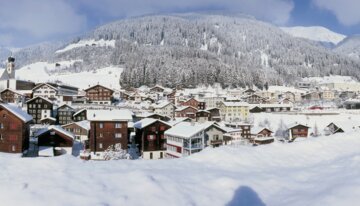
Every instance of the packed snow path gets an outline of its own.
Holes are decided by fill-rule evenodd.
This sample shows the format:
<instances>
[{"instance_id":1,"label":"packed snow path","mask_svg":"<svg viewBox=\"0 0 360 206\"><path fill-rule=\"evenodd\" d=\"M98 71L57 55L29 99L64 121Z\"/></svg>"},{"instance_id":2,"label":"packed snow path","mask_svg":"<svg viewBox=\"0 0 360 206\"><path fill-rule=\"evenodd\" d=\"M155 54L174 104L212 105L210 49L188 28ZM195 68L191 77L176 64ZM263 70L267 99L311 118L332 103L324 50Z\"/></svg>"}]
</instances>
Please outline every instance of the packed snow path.
<instances>
[{"instance_id":1,"label":"packed snow path","mask_svg":"<svg viewBox=\"0 0 360 206\"><path fill-rule=\"evenodd\" d=\"M314 138L289 144L276 143L269 145L254 147L223 147L215 149L208 149L189 158L168 160L157 160L149 161L141 160L109 161L105 162L95 161L83 161L70 156L65 156L54 158L20 158L16 155L0 154L0 193L1 205L302 205L356 205L360 200L360 133L354 133Z\"/></svg>"}]
</instances>

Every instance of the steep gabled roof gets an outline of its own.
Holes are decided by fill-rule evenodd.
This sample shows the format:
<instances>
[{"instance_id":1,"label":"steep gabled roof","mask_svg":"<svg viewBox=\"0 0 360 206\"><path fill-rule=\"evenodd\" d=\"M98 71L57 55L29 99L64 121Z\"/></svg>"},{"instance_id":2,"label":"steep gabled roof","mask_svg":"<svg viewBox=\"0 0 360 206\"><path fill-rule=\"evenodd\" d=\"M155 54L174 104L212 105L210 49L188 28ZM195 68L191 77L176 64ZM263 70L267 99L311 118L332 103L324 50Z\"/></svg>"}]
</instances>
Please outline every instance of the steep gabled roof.
<instances>
[{"instance_id":1,"label":"steep gabled roof","mask_svg":"<svg viewBox=\"0 0 360 206\"><path fill-rule=\"evenodd\" d=\"M48 83L41 83L37 85L32 89L33 91L44 85L48 86L54 89L54 90L58 90L56 87Z\"/></svg>"},{"instance_id":2,"label":"steep gabled roof","mask_svg":"<svg viewBox=\"0 0 360 206\"><path fill-rule=\"evenodd\" d=\"M33 120L33 117L24 111L20 108L14 105L7 104L3 103L1 103L0 106L1 107L11 113L17 117L25 123L29 122Z\"/></svg>"},{"instance_id":3,"label":"steep gabled roof","mask_svg":"<svg viewBox=\"0 0 360 206\"><path fill-rule=\"evenodd\" d=\"M135 123L134 122L134 127L138 129L142 129L156 122L160 122L171 127L171 125L166 122L165 122L161 120L150 118L146 118L144 119L143 119Z\"/></svg>"},{"instance_id":4,"label":"steep gabled roof","mask_svg":"<svg viewBox=\"0 0 360 206\"><path fill-rule=\"evenodd\" d=\"M27 103L32 101L38 98L39 98L43 100L48 102L49 103L53 104L54 103L50 100L46 98L40 96L36 97L35 97L25 102Z\"/></svg>"},{"instance_id":5,"label":"steep gabled roof","mask_svg":"<svg viewBox=\"0 0 360 206\"><path fill-rule=\"evenodd\" d=\"M90 121L132 121L134 115L132 111L126 109L122 109L118 110L112 109L114 110L87 110L87 119Z\"/></svg>"},{"instance_id":6,"label":"steep gabled roof","mask_svg":"<svg viewBox=\"0 0 360 206\"><path fill-rule=\"evenodd\" d=\"M93 88L98 86L109 90L113 92L115 91L111 89L99 84L98 84L96 85L95 85L84 90L85 91L87 91Z\"/></svg>"},{"instance_id":7,"label":"steep gabled roof","mask_svg":"<svg viewBox=\"0 0 360 206\"><path fill-rule=\"evenodd\" d=\"M35 136L39 136L49 131L56 131L74 140L75 138L74 134L70 132L66 131L66 130L59 126L53 125L52 125L48 127L40 130L35 133Z\"/></svg>"}]
</instances>

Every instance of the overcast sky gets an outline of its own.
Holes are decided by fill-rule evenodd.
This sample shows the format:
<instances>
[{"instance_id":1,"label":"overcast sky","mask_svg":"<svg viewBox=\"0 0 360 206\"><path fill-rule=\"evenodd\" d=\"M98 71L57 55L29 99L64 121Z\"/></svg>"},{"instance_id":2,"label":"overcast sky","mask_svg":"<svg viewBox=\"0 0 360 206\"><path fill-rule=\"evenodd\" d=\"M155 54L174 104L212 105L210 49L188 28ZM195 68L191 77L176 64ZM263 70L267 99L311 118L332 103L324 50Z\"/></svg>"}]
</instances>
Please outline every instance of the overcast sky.
<instances>
[{"instance_id":1,"label":"overcast sky","mask_svg":"<svg viewBox=\"0 0 360 206\"><path fill-rule=\"evenodd\" d=\"M282 26L311 26L313 25L326 27L336 32L347 35L360 34L360 0L0 0L0 46L16 47L20 47L45 41L64 39L81 34L102 24L123 18L147 14L177 12L208 11L217 10L243 13L254 16L258 19Z\"/></svg>"}]
</instances>

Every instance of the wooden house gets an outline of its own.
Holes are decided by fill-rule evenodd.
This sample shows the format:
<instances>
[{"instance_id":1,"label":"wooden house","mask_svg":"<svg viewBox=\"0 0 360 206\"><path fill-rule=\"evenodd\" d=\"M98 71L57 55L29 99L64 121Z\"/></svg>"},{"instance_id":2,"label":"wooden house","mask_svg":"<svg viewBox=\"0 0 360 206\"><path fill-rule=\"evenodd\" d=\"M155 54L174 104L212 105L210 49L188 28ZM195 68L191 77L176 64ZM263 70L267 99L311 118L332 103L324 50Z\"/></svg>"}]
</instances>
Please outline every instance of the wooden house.
<instances>
[{"instance_id":1,"label":"wooden house","mask_svg":"<svg viewBox=\"0 0 360 206\"><path fill-rule=\"evenodd\" d=\"M184 107L180 107L175 110L175 116L178 117L188 117L192 119L196 119L196 112L199 111L195 108L191 106L182 106Z\"/></svg>"},{"instance_id":2,"label":"wooden house","mask_svg":"<svg viewBox=\"0 0 360 206\"><path fill-rule=\"evenodd\" d=\"M1 90L0 97L1 95L1 100L6 103L22 103L24 102L26 97L23 95L17 92L10 89L6 89L2 91Z\"/></svg>"},{"instance_id":3,"label":"wooden house","mask_svg":"<svg viewBox=\"0 0 360 206\"><path fill-rule=\"evenodd\" d=\"M28 149L29 145L29 141L30 125L32 123L33 119L31 116L17 107L12 105L1 103L0 106L0 152L17 153L21 153Z\"/></svg>"},{"instance_id":4,"label":"wooden house","mask_svg":"<svg viewBox=\"0 0 360 206\"><path fill-rule=\"evenodd\" d=\"M139 145L139 150L141 153L142 158L147 159L161 159L165 157L166 147L166 141L165 137L164 132L172 126L163 121L156 119L146 118L139 121L134 124L135 132L136 133L135 140L136 144Z\"/></svg>"},{"instance_id":5,"label":"wooden house","mask_svg":"<svg viewBox=\"0 0 360 206\"><path fill-rule=\"evenodd\" d=\"M251 134L252 132L252 140L251 138L252 143L257 144L268 144L274 142L274 137L272 136L273 132L269 129L265 127L255 127L257 128L253 128Z\"/></svg>"},{"instance_id":6,"label":"wooden house","mask_svg":"<svg viewBox=\"0 0 360 206\"><path fill-rule=\"evenodd\" d=\"M53 102L50 100L39 96L27 101L27 112L33 117L34 121L34 123L39 124L41 124L41 120L46 118L49 117L53 117Z\"/></svg>"},{"instance_id":7,"label":"wooden house","mask_svg":"<svg viewBox=\"0 0 360 206\"><path fill-rule=\"evenodd\" d=\"M80 121L87 120L87 109L81 109L77 111L73 114L73 120L76 122Z\"/></svg>"},{"instance_id":8,"label":"wooden house","mask_svg":"<svg viewBox=\"0 0 360 206\"><path fill-rule=\"evenodd\" d=\"M199 122L203 122L210 121L211 119L211 113L209 111L203 110L198 110L196 113L196 121Z\"/></svg>"},{"instance_id":9,"label":"wooden house","mask_svg":"<svg viewBox=\"0 0 360 206\"><path fill-rule=\"evenodd\" d=\"M181 106L190 106L200 110L204 110L206 107L205 102L196 100L195 98L191 98L185 101L180 103Z\"/></svg>"},{"instance_id":10,"label":"wooden house","mask_svg":"<svg viewBox=\"0 0 360 206\"><path fill-rule=\"evenodd\" d=\"M309 127L301 124L296 123L292 125L290 125L289 124L288 129L287 131L289 135L289 140L293 140L300 137L305 138L309 137L308 136Z\"/></svg>"},{"instance_id":11,"label":"wooden house","mask_svg":"<svg viewBox=\"0 0 360 206\"><path fill-rule=\"evenodd\" d=\"M128 150L128 123L133 120L133 113L128 110L123 109L119 110L87 110L87 117L90 123L89 147L91 152L97 156L101 157L101 153L107 149L113 147L117 144L121 144L121 148L124 150Z\"/></svg>"},{"instance_id":12,"label":"wooden house","mask_svg":"<svg viewBox=\"0 0 360 206\"><path fill-rule=\"evenodd\" d=\"M53 126L53 125L46 128L42 129L37 132L36 132L35 136L38 140L38 144L39 148L46 149L44 148L49 148L54 150L54 154L55 156L65 154L73 154L74 135L72 133L68 132L59 126Z\"/></svg>"},{"instance_id":13,"label":"wooden house","mask_svg":"<svg viewBox=\"0 0 360 206\"><path fill-rule=\"evenodd\" d=\"M68 124L72 122L73 122L73 114L75 113L75 109L70 106L66 104L63 105L57 108L57 121L59 125L63 125Z\"/></svg>"},{"instance_id":14,"label":"wooden house","mask_svg":"<svg viewBox=\"0 0 360 206\"><path fill-rule=\"evenodd\" d=\"M221 121L220 109L215 107L211 108L206 109L206 111L210 112L210 121L214 121L219 122Z\"/></svg>"},{"instance_id":15,"label":"wooden house","mask_svg":"<svg viewBox=\"0 0 360 206\"><path fill-rule=\"evenodd\" d=\"M90 123L90 122L86 120L78 122L73 122L62 126L65 130L73 134L74 134L75 140L77 140L85 144L86 145L86 149L88 149L89 144L88 139L89 141Z\"/></svg>"},{"instance_id":16,"label":"wooden house","mask_svg":"<svg viewBox=\"0 0 360 206\"><path fill-rule=\"evenodd\" d=\"M159 85L155 85L154 87L150 88L150 92L159 93L161 93L165 91L165 88Z\"/></svg>"},{"instance_id":17,"label":"wooden house","mask_svg":"<svg viewBox=\"0 0 360 206\"><path fill-rule=\"evenodd\" d=\"M112 101L113 97L112 96L114 92L114 90L107 88L101 85L95 85L85 90L87 99L91 103L99 104L110 105Z\"/></svg>"}]
</instances>

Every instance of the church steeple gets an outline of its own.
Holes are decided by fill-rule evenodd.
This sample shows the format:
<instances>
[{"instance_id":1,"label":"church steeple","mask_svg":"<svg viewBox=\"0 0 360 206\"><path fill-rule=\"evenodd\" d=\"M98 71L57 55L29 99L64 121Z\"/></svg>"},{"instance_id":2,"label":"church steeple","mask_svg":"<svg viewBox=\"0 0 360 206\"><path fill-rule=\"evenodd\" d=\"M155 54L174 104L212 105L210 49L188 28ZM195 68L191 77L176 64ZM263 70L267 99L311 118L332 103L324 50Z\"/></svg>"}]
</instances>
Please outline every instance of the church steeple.
<instances>
[{"instance_id":1,"label":"church steeple","mask_svg":"<svg viewBox=\"0 0 360 206\"><path fill-rule=\"evenodd\" d=\"M9 79L14 78L15 78L15 74L14 76L15 70L15 58L11 56L8 59L7 66L6 70L9 76Z\"/></svg>"}]
</instances>

